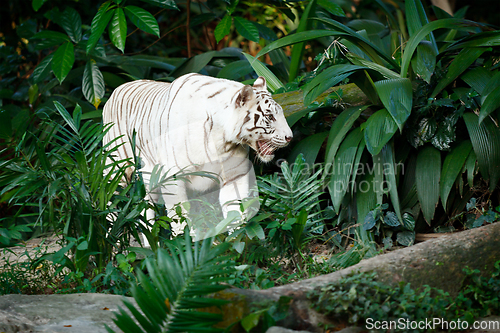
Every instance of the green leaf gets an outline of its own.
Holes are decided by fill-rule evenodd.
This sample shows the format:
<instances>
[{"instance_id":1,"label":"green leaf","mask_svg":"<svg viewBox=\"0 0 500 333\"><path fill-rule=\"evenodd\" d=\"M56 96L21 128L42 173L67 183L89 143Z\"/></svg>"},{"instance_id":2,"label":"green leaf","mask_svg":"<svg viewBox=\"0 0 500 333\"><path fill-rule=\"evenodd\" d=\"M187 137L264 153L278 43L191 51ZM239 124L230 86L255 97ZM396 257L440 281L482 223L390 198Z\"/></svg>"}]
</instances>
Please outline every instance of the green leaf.
<instances>
[{"instance_id":1,"label":"green leaf","mask_svg":"<svg viewBox=\"0 0 500 333\"><path fill-rule=\"evenodd\" d=\"M59 22L62 27L74 43L78 43L82 38L82 23L81 18L79 14L75 9L71 7L67 7L62 14Z\"/></svg>"},{"instance_id":2,"label":"green leaf","mask_svg":"<svg viewBox=\"0 0 500 333\"><path fill-rule=\"evenodd\" d=\"M467 140L462 142L449 153L446 157L443 164L441 181L440 186L440 190L441 200L444 208L447 209L447 200L452 187L460 173L472 149L472 145L470 141Z\"/></svg>"},{"instance_id":3,"label":"green leaf","mask_svg":"<svg viewBox=\"0 0 500 333\"><path fill-rule=\"evenodd\" d=\"M259 310L248 315L241 319L241 324L247 333L248 332L258 325L259 323L260 318L266 310Z\"/></svg>"},{"instance_id":4,"label":"green leaf","mask_svg":"<svg viewBox=\"0 0 500 333\"><path fill-rule=\"evenodd\" d=\"M127 35L127 25L124 12L121 7L114 10L114 14L109 25L109 34L112 42L123 54Z\"/></svg>"},{"instance_id":5,"label":"green leaf","mask_svg":"<svg viewBox=\"0 0 500 333\"><path fill-rule=\"evenodd\" d=\"M439 150L432 147L426 147L418 152L416 167L416 182L417 194L421 207L422 212L425 219L429 225L434 216L435 209L439 200L441 169L441 158Z\"/></svg>"},{"instance_id":6,"label":"green leaf","mask_svg":"<svg viewBox=\"0 0 500 333\"><path fill-rule=\"evenodd\" d=\"M234 20L235 28L240 35L249 40L253 41L257 43L259 42L259 32L258 30L253 23L243 18L236 16L235 15Z\"/></svg>"},{"instance_id":7,"label":"green leaf","mask_svg":"<svg viewBox=\"0 0 500 333\"><path fill-rule=\"evenodd\" d=\"M354 163L358 147L363 137L363 136L359 127L357 127L346 136L338 150L332 163L333 168L331 171L332 175L328 187L332 201L333 206L336 212L339 213L342 201L349 187L349 181L353 173L357 171L357 167Z\"/></svg>"},{"instance_id":8,"label":"green leaf","mask_svg":"<svg viewBox=\"0 0 500 333\"><path fill-rule=\"evenodd\" d=\"M386 80L382 80L375 82L375 88L383 104L391 115L401 131L402 131L403 126L411 113L413 92L410 79L390 79Z\"/></svg>"},{"instance_id":9,"label":"green leaf","mask_svg":"<svg viewBox=\"0 0 500 333\"><path fill-rule=\"evenodd\" d=\"M467 48L461 50L450 65L447 73L445 77L440 80L431 95L431 99L432 98L436 97L439 92L454 81L472 64L476 61L479 56L487 50L486 48Z\"/></svg>"},{"instance_id":10,"label":"green leaf","mask_svg":"<svg viewBox=\"0 0 500 333\"><path fill-rule=\"evenodd\" d=\"M32 0L32 6L35 11L38 11L41 7L47 0Z\"/></svg>"},{"instance_id":11,"label":"green leaf","mask_svg":"<svg viewBox=\"0 0 500 333\"><path fill-rule=\"evenodd\" d=\"M293 45L291 53L291 58L289 70L289 82L292 82L296 77L302 61L305 45L303 42ZM299 24L297 28L296 33L300 33L309 30L310 25L309 20L310 16L314 15L315 11L316 4L316 0L311 0L302 14Z\"/></svg>"},{"instance_id":12,"label":"green leaf","mask_svg":"<svg viewBox=\"0 0 500 333\"><path fill-rule=\"evenodd\" d=\"M167 9L173 9L180 10L175 2L175 0L140 0L147 3L150 3L159 7Z\"/></svg>"},{"instance_id":13,"label":"green leaf","mask_svg":"<svg viewBox=\"0 0 500 333\"><path fill-rule=\"evenodd\" d=\"M158 24L154 16L147 11L139 7L130 5L124 8L126 14L135 26L140 29L146 32L160 37L160 33Z\"/></svg>"},{"instance_id":14,"label":"green leaf","mask_svg":"<svg viewBox=\"0 0 500 333\"><path fill-rule=\"evenodd\" d=\"M409 39L404 50L402 59L401 68L401 77L405 79L408 75L408 70L410 62L417 47L424 38L430 33L435 30L443 28L452 29L462 30L466 30L473 26L477 26L476 22L469 21L460 19L451 18L449 19L443 19L434 21L429 23L424 26L414 35Z\"/></svg>"},{"instance_id":15,"label":"green leaf","mask_svg":"<svg viewBox=\"0 0 500 333\"><path fill-rule=\"evenodd\" d=\"M74 48L72 42L66 42L59 47L54 54L51 64L52 71L60 83L62 83L72 68L75 60Z\"/></svg>"},{"instance_id":16,"label":"green leaf","mask_svg":"<svg viewBox=\"0 0 500 333\"><path fill-rule=\"evenodd\" d=\"M358 70L366 69L363 67L346 64L341 64L339 65L334 65L329 67L323 71L312 80L306 84L303 88L304 96L304 105L309 105L313 101L326 90L334 85L339 83L346 78L351 74Z\"/></svg>"},{"instance_id":17,"label":"green leaf","mask_svg":"<svg viewBox=\"0 0 500 333\"><path fill-rule=\"evenodd\" d=\"M201 71L214 57L220 55L218 51L208 51L190 58L176 68L169 75L176 78L185 74L192 73L197 73Z\"/></svg>"},{"instance_id":18,"label":"green leaf","mask_svg":"<svg viewBox=\"0 0 500 333\"><path fill-rule=\"evenodd\" d=\"M97 43L101 37L106 27L111 19L113 15L113 11L106 11L110 5L110 1L107 1L100 7L97 13L93 19L91 25L91 33L89 37L87 42L86 53L89 54L94 48Z\"/></svg>"},{"instance_id":19,"label":"green leaf","mask_svg":"<svg viewBox=\"0 0 500 333\"><path fill-rule=\"evenodd\" d=\"M63 42L70 41L70 40L69 36L59 32L47 30L44 30L32 36L31 39L44 39L51 40L56 45Z\"/></svg>"},{"instance_id":20,"label":"green leaf","mask_svg":"<svg viewBox=\"0 0 500 333\"><path fill-rule=\"evenodd\" d=\"M483 95L483 92L488 84L488 83L493 76L491 72L483 67L477 67L473 69L467 71L460 77L481 95Z\"/></svg>"},{"instance_id":21,"label":"green leaf","mask_svg":"<svg viewBox=\"0 0 500 333\"><path fill-rule=\"evenodd\" d=\"M265 238L265 234L263 229L259 223L255 221L251 221L245 225L245 231L250 240L256 237L262 240Z\"/></svg>"},{"instance_id":22,"label":"green leaf","mask_svg":"<svg viewBox=\"0 0 500 333\"><path fill-rule=\"evenodd\" d=\"M230 33L230 31L232 23L232 17L228 14L226 14L221 20L216 27L214 31L214 35L216 39L217 43L218 43L226 36Z\"/></svg>"},{"instance_id":23,"label":"green leaf","mask_svg":"<svg viewBox=\"0 0 500 333\"><path fill-rule=\"evenodd\" d=\"M387 212L385 217L384 218L384 224L385 224L392 227L398 227L400 224L398 218L394 212Z\"/></svg>"},{"instance_id":24,"label":"green leaf","mask_svg":"<svg viewBox=\"0 0 500 333\"><path fill-rule=\"evenodd\" d=\"M367 149L373 155L379 154L382 149L386 144L393 136L396 132L398 128L391 115L387 111L386 109L381 109L369 117L366 123L366 126L364 131L364 135Z\"/></svg>"},{"instance_id":25,"label":"green leaf","mask_svg":"<svg viewBox=\"0 0 500 333\"><path fill-rule=\"evenodd\" d=\"M82 88L83 93L85 97L90 103L94 105L97 109L105 92L105 87L104 80L103 76L96 63L92 58L87 63L85 67L83 75Z\"/></svg>"},{"instance_id":26,"label":"green leaf","mask_svg":"<svg viewBox=\"0 0 500 333\"><path fill-rule=\"evenodd\" d=\"M395 212L397 217L402 223L403 221L401 214L401 207L399 197L398 189L398 185L396 180L396 176L397 170L398 165L396 165L394 155L394 147L391 141L391 144L387 144L382 151L382 159L384 171L384 175L387 182L391 201Z\"/></svg>"},{"instance_id":27,"label":"green leaf","mask_svg":"<svg viewBox=\"0 0 500 333\"><path fill-rule=\"evenodd\" d=\"M324 8L333 15L343 17L345 17L345 13L341 6L333 1L329 0L318 0L317 4Z\"/></svg>"},{"instance_id":28,"label":"green leaf","mask_svg":"<svg viewBox=\"0 0 500 333\"><path fill-rule=\"evenodd\" d=\"M330 131L326 148L325 169L324 175L330 174L329 168L331 167L338 150L344 138L347 133L351 128L354 123L359 117L362 111L366 109L369 106L359 106L357 107L352 107L345 110L335 119L330 130Z\"/></svg>"},{"instance_id":29,"label":"green leaf","mask_svg":"<svg viewBox=\"0 0 500 333\"><path fill-rule=\"evenodd\" d=\"M231 80L238 80L247 75L251 73L253 69L247 60L239 60L231 63L222 68L217 75L218 78L223 78Z\"/></svg>"},{"instance_id":30,"label":"green leaf","mask_svg":"<svg viewBox=\"0 0 500 333\"><path fill-rule=\"evenodd\" d=\"M309 136L299 142L293 149L289 154L287 159L289 163L293 163L299 154L303 155L306 165L312 166L315 162L318 154L323 143L328 135L328 132L321 132Z\"/></svg>"},{"instance_id":31,"label":"green leaf","mask_svg":"<svg viewBox=\"0 0 500 333\"><path fill-rule=\"evenodd\" d=\"M472 143L473 149L477 157L479 169L484 179L489 180L489 186L490 192L494 190L500 178L500 132L498 128L490 118L485 118L480 124L478 116L473 113L465 113L463 116Z\"/></svg>"},{"instance_id":32,"label":"green leaf","mask_svg":"<svg viewBox=\"0 0 500 333\"><path fill-rule=\"evenodd\" d=\"M494 111L498 109L500 106L500 86L497 86L494 90L487 95L483 103L482 104L479 115L479 121L481 122L487 117Z\"/></svg>"},{"instance_id":33,"label":"green leaf","mask_svg":"<svg viewBox=\"0 0 500 333\"><path fill-rule=\"evenodd\" d=\"M406 20L409 33L411 37L415 35L425 25L429 23L427 16L420 0L405 0ZM432 53L437 54L438 50L435 39L432 32L427 37L428 41L430 41L430 45L432 49Z\"/></svg>"},{"instance_id":34,"label":"green leaf","mask_svg":"<svg viewBox=\"0 0 500 333\"><path fill-rule=\"evenodd\" d=\"M413 68L414 72L420 76L428 83L430 83L431 77L434 73L435 68L436 64L436 58L437 54L435 53L434 49L430 43L430 42L423 41L417 48L417 57L413 64Z\"/></svg>"},{"instance_id":35,"label":"green leaf","mask_svg":"<svg viewBox=\"0 0 500 333\"><path fill-rule=\"evenodd\" d=\"M79 134L78 128L76 124L73 119L69 113L64 107L62 104L57 101L54 101L54 106L55 104L56 109L65 121L71 128L76 134Z\"/></svg>"},{"instance_id":36,"label":"green leaf","mask_svg":"<svg viewBox=\"0 0 500 333\"><path fill-rule=\"evenodd\" d=\"M397 242L402 245L405 246L410 246L414 244L415 238L415 233L412 231L402 231L397 234Z\"/></svg>"},{"instance_id":37,"label":"green leaf","mask_svg":"<svg viewBox=\"0 0 500 333\"><path fill-rule=\"evenodd\" d=\"M283 87L282 83L266 66L266 65L261 62L256 58L246 53L242 53L247 59L254 70L259 76L263 76L266 80L268 89L273 92Z\"/></svg>"},{"instance_id":38,"label":"green leaf","mask_svg":"<svg viewBox=\"0 0 500 333\"><path fill-rule=\"evenodd\" d=\"M31 77L32 78L34 83L38 83L40 82L48 76L51 70L51 66L53 55L54 54L50 54L44 58L35 69L32 74Z\"/></svg>"}]
</instances>

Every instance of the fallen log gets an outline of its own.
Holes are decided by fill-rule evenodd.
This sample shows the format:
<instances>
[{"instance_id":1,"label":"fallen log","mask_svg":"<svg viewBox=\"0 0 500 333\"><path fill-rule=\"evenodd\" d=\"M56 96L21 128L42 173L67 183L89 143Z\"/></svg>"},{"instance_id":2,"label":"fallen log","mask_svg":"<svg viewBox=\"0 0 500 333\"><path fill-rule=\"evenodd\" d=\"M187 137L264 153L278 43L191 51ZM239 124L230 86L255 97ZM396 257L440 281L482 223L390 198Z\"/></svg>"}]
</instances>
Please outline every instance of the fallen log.
<instances>
[{"instance_id":1,"label":"fallen log","mask_svg":"<svg viewBox=\"0 0 500 333\"><path fill-rule=\"evenodd\" d=\"M354 106L366 104L371 104L368 98L355 84L351 83L346 85L338 86L330 88L317 97L314 101L321 102L330 94L342 90L341 102L346 105L350 106ZM285 116L287 117L292 114L302 110L305 108L303 101L303 95L302 91L294 91L292 92L287 92L273 95L273 99L282 106Z\"/></svg>"},{"instance_id":2,"label":"fallen log","mask_svg":"<svg viewBox=\"0 0 500 333\"><path fill-rule=\"evenodd\" d=\"M378 281L390 285L397 285L401 282L410 283L413 289L417 289L427 285L444 290L455 296L459 291L466 276L463 270L466 266L472 269L478 269L486 276L490 275L494 268L494 263L500 260L500 223L494 223L479 228L450 234L439 238L426 241L413 246L397 250L368 259L363 260L358 264L339 271L290 284L271 288L266 290L243 290L234 288L229 290L236 307L231 310L234 315L240 309L239 316L243 316L245 312L259 304L276 302L282 297L290 297L290 305L287 318L280 325L290 328L314 331L321 331L317 325L321 322L327 322L326 318L311 309L307 294L314 289L320 288L332 283L339 282L343 277L356 272L376 272Z\"/></svg>"}]
</instances>

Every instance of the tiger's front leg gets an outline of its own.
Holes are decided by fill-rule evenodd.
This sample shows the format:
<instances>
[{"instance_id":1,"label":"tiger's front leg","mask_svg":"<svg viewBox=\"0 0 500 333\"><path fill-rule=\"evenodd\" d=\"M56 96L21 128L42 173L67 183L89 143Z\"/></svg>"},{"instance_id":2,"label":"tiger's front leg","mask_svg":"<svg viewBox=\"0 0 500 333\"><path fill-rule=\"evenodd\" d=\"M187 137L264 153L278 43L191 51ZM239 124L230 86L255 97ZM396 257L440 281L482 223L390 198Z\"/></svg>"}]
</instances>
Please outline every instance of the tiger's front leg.
<instances>
[{"instance_id":1,"label":"tiger's front leg","mask_svg":"<svg viewBox=\"0 0 500 333\"><path fill-rule=\"evenodd\" d=\"M260 206L259 203L257 187L256 186L255 175L252 169L244 175L231 182L223 184L219 193L219 198L224 218L227 218L230 211L236 211L239 217L228 226L229 231L233 230L242 224L250 220L257 212Z\"/></svg>"}]
</instances>

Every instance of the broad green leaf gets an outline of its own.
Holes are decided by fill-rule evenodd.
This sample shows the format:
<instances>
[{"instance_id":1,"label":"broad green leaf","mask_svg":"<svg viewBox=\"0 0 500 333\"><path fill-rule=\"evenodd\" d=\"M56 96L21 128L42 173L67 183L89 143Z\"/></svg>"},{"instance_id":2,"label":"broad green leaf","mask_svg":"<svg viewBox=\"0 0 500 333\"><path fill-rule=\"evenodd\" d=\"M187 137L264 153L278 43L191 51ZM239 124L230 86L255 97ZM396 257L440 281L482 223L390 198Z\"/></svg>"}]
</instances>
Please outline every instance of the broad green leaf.
<instances>
[{"instance_id":1,"label":"broad green leaf","mask_svg":"<svg viewBox=\"0 0 500 333\"><path fill-rule=\"evenodd\" d=\"M261 240L265 238L265 234L263 229L259 223L255 221L251 221L245 225L245 230L247 235L251 240L255 237L259 238Z\"/></svg>"},{"instance_id":2,"label":"broad green leaf","mask_svg":"<svg viewBox=\"0 0 500 333\"><path fill-rule=\"evenodd\" d=\"M333 1L329 0L318 0L317 4L326 9L327 11L336 16L345 17L345 13L341 6Z\"/></svg>"},{"instance_id":3,"label":"broad green leaf","mask_svg":"<svg viewBox=\"0 0 500 333\"><path fill-rule=\"evenodd\" d=\"M460 40L454 43L447 48L448 51L455 50L460 50L465 48L474 47L491 47L500 45L500 33L497 29L497 31L487 31L479 33L474 34L470 36ZM475 24L478 25L478 23Z\"/></svg>"},{"instance_id":4,"label":"broad green leaf","mask_svg":"<svg viewBox=\"0 0 500 333\"><path fill-rule=\"evenodd\" d=\"M338 214L340 211L340 206L345 195L349 187L349 181L352 177L352 173L357 171L357 167L354 163L358 147L363 137L363 136L359 127L357 127L347 135L340 146L336 155L332 162L331 177L328 187L334 209Z\"/></svg>"},{"instance_id":5,"label":"broad green leaf","mask_svg":"<svg viewBox=\"0 0 500 333\"><path fill-rule=\"evenodd\" d=\"M139 7L130 5L125 7L124 6L125 13L135 26L140 29L147 33L155 35L158 37L160 36L159 26L154 16L147 11Z\"/></svg>"},{"instance_id":6,"label":"broad green leaf","mask_svg":"<svg viewBox=\"0 0 500 333\"><path fill-rule=\"evenodd\" d=\"M74 48L72 42L66 42L59 47L54 54L51 64L52 71L60 83L62 83L72 68L75 60Z\"/></svg>"},{"instance_id":7,"label":"broad green leaf","mask_svg":"<svg viewBox=\"0 0 500 333\"><path fill-rule=\"evenodd\" d=\"M238 80L247 75L251 73L253 69L247 60L238 60L227 65L221 69L217 75L218 78L223 78L231 80Z\"/></svg>"},{"instance_id":8,"label":"broad green leaf","mask_svg":"<svg viewBox=\"0 0 500 333\"><path fill-rule=\"evenodd\" d=\"M268 89L273 92L283 87L282 83L266 66L266 65L261 62L256 58L246 53L243 53L258 76L263 76L266 80Z\"/></svg>"},{"instance_id":9,"label":"broad green leaf","mask_svg":"<svg viewBox=\"0 0 500 333\"><path fill-rule=\"evenodd\" d=\"M370 211L371 211L376 207L377 203L377 195L372 186L374 182L374 173L367 172L360 176L358 183L357 181L355 192L356 194L356 202L358 218L358 223L363 223Z\"/></svg>"},{"instance_id":10,"label":"broad green leaf","mask_svg":"<svg viewBox=\"0 0 500 333\"><path fill-rule=\"evenodd\" d=\"M355 121L358 119L362 111L366 109L369 106L359 106L357 107L352 107L345 110L340 114L336 118L333 123L329 134L326 149L324 178L330 173L330 169L333 165L333 162L339 148L346 135L350 130Z\"/></svg>"},{"instance_id":11,"label":"broad green leaf","mask_svg":"<svg viewBox=\"0 0 500 333\"><path fill-rule=\"evenodd\" d=\"M51 66L53 55L54 54L50 54L44 58L35 69L32 74L31 77L32 78L34 83L38 83L40 82L48 76L51 70Z\"/></svg>"},{"instance_id":12,"label":"broad green leaf","mask_svg":"<svg viewBox=\"0 0 500 333\"><path fill-rule=\"evenodd\" d=\"M127 35L127 25L124 12L122 8L117 8L114 10L114 14L109 25L109 34L112 42L123 54Z\"/></svg>"},{"instance_id":13,"label":"broad green leaf","mask_svg":"<svg viewBox=\"0 0 500 333\"><path fill-rule=\"evenodd\" d=\"M490 191L494 190L500 178L500 130L490 118L485 118L480 124L478 116L473 113L465 113L463 117L472 143L473 149L477 157L479 169L484 179L488 181Z\"/></svg>"},{"instance_id":14,"label":"broad green leaf","mask_svg":"<svg viewBox=\"0 0 500 333\"><path fill-rule=\"evenodd\" d=\"M397 227L401 224L398 218L394 212L387 212L385 217L384 218L384 224L385 224L392 227Z\"/></svg>"},{"instance_id":15,"label":"broad green leaf","mask_svg":"<svg viewBox=\"0 0 500 333\"><path fill-rule=\"evenodd\" d=\"M475 175L477 158L475 152L472 150L469 155L465 163L465 168L467 172L467 179L469 187L472 188L474 184L473 185L473 180Z\"/></svg>"},{"instance_id":16,"label":"broad green leaf","mask_svg":"<svg viewBox=\"0 0 500 333\"><path fill-rule=\"evenodd\" d=\"M494 111L498 109L500 106L500 86L497 86L492 92L487 95L481 107L481 109L479 115L479 121L481 122L487 117Z\"/></svg>"},{"instance_id":17,"label":"broad green leaf","mask_svg":"<svg viewBox=\"0 0 500 333\"><path fill-rule=\"evenodd\" d=\"M462 142L449 153L446 157L443 164L441 180L440 186L440 190L441 200L444 208L447 209L447 200L452 187L460 173L472 148L471 142L467 140Z\"/></svg>"},{"instance_id":18,"label":"broad green leaf","mask_svg":"<svg viewBox=\"0 0 500 333\"><path fill-rule=\"evenodd\" d=\"M382 80L375 82L375 87L383 104L391 115L398 126L401 131L410 114L412 109L412 102L413 92L410 79L390 79L388 80Z\"/></svg>"},{"instance_id":19,"label":"broad green leaf","mask_svg":"<svg viewBox=\"0 0 500 333\"><path fill-rule=\"evenodd\" d=\"M173 9L180 10L175 2L175 0L142 0L143 2L150 3L159 7L167 9Z\"/></svg>"},{"instance_id":20,"label":"broad green leaf","mask_svg":"<svg viewBox=\"0 0 500 333\"><path fill-rule=\"evenodd\" d=\"M253 23L243 18L236 16L235 15L234 20L235 28L240 35L249 40L253 41L257 43L259 42L259 32L258 30Z\"/></svg>"},{"instance_id":21,"label":"broad green leaf","mask_svg":"<svg viewBox=\"0 0 500 333\"><path fill-rule=\"evenodd\" d=\"M403 232L398 232L397 237L397 242L402 245L405 246L410 246L414 244L415 238L415 233L412 231L401 231Z\"/></svg>"},{"instance_id":22,"label":"broad green leaf","mask_svg":"<svg viewBox=\"0 0 500 333\"><path fill-rule=\"evenodd\" d=\"M488 83L493 76L491 72L483 67L477 67L473 69L467 71L460 77L481 95L482 95L484 90L488 84Z\"/></svg>"},{"instance_id":23,"label":"broad green leaf","mask_svg":"<svg viewBox=\"0 0 500 333\"><path fill-rule=\"evenodd\" d=\"M423 215L427 223L430 224L434 216L435 210L439 200L441 172L441 156L439 150L429 146L420 150L417 157L415 174L417 194Z\"/></svg>"},{"instance_id":24,"label":"broad green leaf","mask_svg":"<svg viewBox=\"0 0 500 333\"><path fill-rule=\"evenodd\" d=\"M69 36L65 34L59 32L47 30L44 30L32 36L31 39L44 39L53 40L54 43L60 43L65 42L70 40Z\"/></svg>"},{"instance_id":25,"label":"broad green leaf","mask_svg":"<svg viewBox=\"0 0 500 333\"><path fill-rule=\"evenodd\" d=\"M82 37L82 23L81 18L78 12L73 8L67 7L62 14L59 22L62 27L74 43L78 43Z\"/></svg>"},{"instance_id":26,"label":"broad green leaf","mask_svg":"<svg viewBox=\"0 0 500 333\"><path fill-rule=\"evenodd\" d=\"M289 70L289 82L293 81L297 75L302 60L305 44L302 42L293 45L291 53L291 58ZM310 25L309 20L310 16L315 14L315 10L316 4L316 0L311 0L308 4L303 13L296 31L296 33L300 33L309 30Z\"/></svg>"},{"instance_id":27,"label":"broad green leaf","mask_svg":"<svg viewBox=\"0 0 500 333\"><path fill-rule=\"evenodd\" d=\"M91 33L89 37L87 42L86 53L89 54L94 48L97 43L101 37L106 27L111 19L113 15L113 11L106 11L110 5L109 1L102 4L97 13L93 19L91 25Z\"/></svg>"},{"instance_id":28,"label":"broad green leaf","mask_svg":"<svg viewBox=\"0 0 500 333\"><path fill-rule=\"evenodd\" d=\"M293 163L299 154L302 154L305 161L306 165L312 166L315 162L320 149L323 143L328 135L328 132L321 132L309 136L298 143L289 154L287 159L289 163Z\"/></svg>"},{"instance_id":29,"label":"broad green leaf","mask_svg":"<svg viewBox=\"0 0 500 333\"><path fill-rule=\"evenodd\" d=\"M432 98L436 97L439 92L458 78L470 65L474 63L479 56L487 50L486 48L466 48L461 50L459 54L455 58L450 65L445 77L440 79L437 85L431 95L431 99Z\"/></svg>"},{"instance_id":30,"label":"broad green leaf","mask_svg":"<svg viewBox=\"0 0 500 333\"><path fill-rule=\"evenodd\" d=\"M35 11L38 11L41 7L47 0L32 0L32 6Z\"/></svg>"},{"instance_id":31,"label":"broad green leaf","mask_svg":"<svg viewBox=\"0 0 500 333\"><path fill-rule=\"evenodd\" d=\"M386 109L381 109L373 114L368 118L364 132L364 136L366 144L367 150L373 155L379 154L382 149L393 136L396 132L398 128L391 115L387 111Z\"/></svg>"},{"instance_id":32,"label":"broad green leaf","mask_svg":"<svg viewBox=\"0 0 500 333\"><path fill-rule=\"evenodd\" d=\"M498 87L500 86L500 71L497 71L488 81L484 89L481 94L482 94L481 101L483 103L488 95L494 90Z\"/></svg>"},{"instance_id":33,"label":"broad green leaf","mask_svg":"<svg viewBox=\"0 0 500 333\"><path fill-rule=\"evenodd\" d=\"M387 183L391 201L396 215L399 221L403 222L401 214L401 209L400 205L398 189L398 185L396 180L397 166L395 162L394 155L394 150L392 142L391 144L384 145L384 149L382 151L382 159L384 171L384 175Z\"/></svg>"},{"instance_id":34,"label":"broad green leaf","mask_svg":"<svg viewBox=\"0 0 500 333\"><path fill-rule=\"evenodd\" d=\"M434 73L435 68L436 64L436 57L437 55L434 50L430 43L431 42L424 41L418 46L417 51L417 56L413 63L413 69L415 73L421 77L428 83L430 83L431 77Z\"/></svg>"},{"instance_id":35,"label":"broad green leaf","mask_svg":"<svg viewBox=\"0 0 500 333\"><path fill-rule=\"evenodd\" d=\"M208 51L195 56L188 59L183 63L177 67L174 71L170 73L170 76L177 78L185 74L192 73L197 73L201 71L214 57L220 55L217 51Z\"/></svg>"},{"instance_id":36,"label":"broad green leaf","mask_svg":"<svg viewBox=\"0 0 500 333\"><path fill-rule=\"evenodd\" d=\"M355 71L365 69L365 67L358 66L346 64L339 65L334 65L329 67L323 71L312 80L305 85L302 89L304 93L304 105L308 105L318 97L322 93L326 90L334 85L339 83Z\"/></svg>"},{"instance_id":37,"label":"broad green leaf","mask_svg":"<svg viewBox=\"0 0 500 333\"><path fill-rule=\"evenodd\" d=\"M103 76L96 63L92 58L87 63L84 70L82 85L82 90L85 97L90 103L94 105L97 109L105 92L105 87L104 80Z\"/></svg>"},{"instance_id":38,"label":"broad green leaf","mask_svg":"<svg viewBox=\"0 0 500 333\"><path fill-rule=\"evenodd\" d=\"M414 36L423 26L429 23L427 16L420 0L405 0L406 17L406 21L410 37ZM432 54L437 54L438 50L434 36L432 32L426 37L429 42L432 49Z\"/></svg>"},{"instance_id":39,"label":"broad green leaf","mask_svg":"<svg viewBox=\"0 0 500 333\"><path fill-rule=\"evenodd\" d=\"M435 30L443 28L452 29L462 30L466 30L473 26L477 26L477 23L470 21L459 19L452 18L448 19L444 19L431 22L422 27L416 34L409 39L404 50L401 66L401 77L405 79L408 75L408 70L410 62L417 47L420 43L430 33Z\"/></svg>"},{"instance_id":40,"label":"broad green leaf","mask_svg":"<svg viewBox=\"0 0 500 333\"><path fill-rule=\"evenodd\" d=\"M230 33L230 31L232 23L232 17L228 14L226 14L217 25L214 31L214 35L216 39L217 43L218 43L226 36Z\"/></svg>"},{"instance_id":41,"label":"broad green leaf","mask_svg":"<svg viewBox=\"0 0 500 333\"><path fill-rule=\"evenodd\" d=\"M371 61L364 59L353 53L349 53L345 55L354 65L363 66L367 68L375 71L381 74L382 75L387 79L394 79L399 78L399 74L388 68L386 66L380 65Z\"/></svg>"}]
</instances>

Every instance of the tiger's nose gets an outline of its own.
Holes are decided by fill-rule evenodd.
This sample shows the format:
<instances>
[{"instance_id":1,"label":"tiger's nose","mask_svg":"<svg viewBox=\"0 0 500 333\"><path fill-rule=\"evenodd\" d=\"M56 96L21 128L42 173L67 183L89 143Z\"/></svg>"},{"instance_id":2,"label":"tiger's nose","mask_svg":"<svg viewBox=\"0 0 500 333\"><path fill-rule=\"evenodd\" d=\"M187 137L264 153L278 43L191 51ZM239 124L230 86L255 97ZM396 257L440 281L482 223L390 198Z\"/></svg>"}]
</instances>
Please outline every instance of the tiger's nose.
<instances>
[{"instance_id":1,"label":"tiger's nose","mask_svg":"<svg viewBox=\"0 0 500 333\"><path fill-rule=\"evenodd\" d=\"M288 143L289 142L292 140L293 136L286 136L285 139Z\"/></svg>"}]
</instances>

